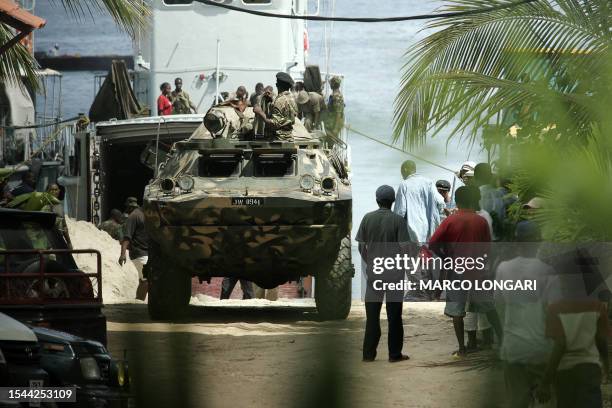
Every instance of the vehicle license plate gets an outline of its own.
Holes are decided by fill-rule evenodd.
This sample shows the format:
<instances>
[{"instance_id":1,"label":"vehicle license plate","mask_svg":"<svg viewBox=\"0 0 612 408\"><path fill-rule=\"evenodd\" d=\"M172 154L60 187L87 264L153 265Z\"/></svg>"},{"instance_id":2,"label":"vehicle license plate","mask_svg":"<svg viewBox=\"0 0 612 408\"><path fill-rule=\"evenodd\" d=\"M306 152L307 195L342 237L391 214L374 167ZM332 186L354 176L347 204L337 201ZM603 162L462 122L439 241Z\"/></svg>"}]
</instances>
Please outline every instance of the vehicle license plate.
<instances>
[{"instance_id":1,"label":"vehicle license plate","mask_svg":"<svg viewBox=\"0 0 612 408\"><path fill-rule=\"evenodd\" d=\"M231 200L231 205L236 206L262 206L264 201L263 198L247 197L233 197Z\"/></svg>"}]
</instances>

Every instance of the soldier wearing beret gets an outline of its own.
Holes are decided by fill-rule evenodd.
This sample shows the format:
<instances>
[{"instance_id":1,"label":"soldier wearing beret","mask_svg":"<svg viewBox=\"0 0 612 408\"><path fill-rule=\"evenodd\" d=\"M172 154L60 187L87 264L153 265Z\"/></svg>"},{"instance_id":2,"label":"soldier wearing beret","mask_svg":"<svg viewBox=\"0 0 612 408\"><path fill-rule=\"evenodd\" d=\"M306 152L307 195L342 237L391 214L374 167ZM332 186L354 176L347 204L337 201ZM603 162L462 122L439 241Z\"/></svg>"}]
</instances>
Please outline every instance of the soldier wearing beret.
<instances>
[{"instance_id":1,"label":"soldier wearing beret","mask_svg":"<svg viewBox=\"0 0 612 408\"><path fill-rule=\"evenodd\" d=\"M293 126L298 110L295 100L290 91L294 84L294 82L290 75L284 72L279 72L276 76L277 80L276 87L277 85L278 95L274 100L272 104L270 115L266 115L262 108L258 105L253 109L258 118L271 128L274 132L277 139L291 141L293 140L292 134Z\"/></svg>"}]
</instances>

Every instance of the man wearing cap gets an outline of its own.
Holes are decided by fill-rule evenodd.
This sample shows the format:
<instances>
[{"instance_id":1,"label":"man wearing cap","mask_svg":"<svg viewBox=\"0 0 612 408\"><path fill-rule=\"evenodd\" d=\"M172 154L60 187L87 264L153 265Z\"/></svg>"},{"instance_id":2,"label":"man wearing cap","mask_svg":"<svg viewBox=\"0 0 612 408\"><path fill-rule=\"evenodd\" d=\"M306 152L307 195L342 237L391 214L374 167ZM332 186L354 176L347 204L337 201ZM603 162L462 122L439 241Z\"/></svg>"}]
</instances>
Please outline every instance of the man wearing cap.
<instances>
[{"instance_id":1,"label":"man wearing cap","mask_svg":"<svg viewBox=\"0 0 612 408\"><path fill-rule=\"evenodd\" d=\"M451 188L450 182L446 180L437 180L436 183L436 188L444 202L439 204L440 212L440 220L443 220L452 213L451 200L450 190Z\"/></svg>"},{"instance_id":2,"label":"man wearing cap","mask_svg":"<svg viewBox=\"0 0 612 408\"><path fill-rule=\"evenodd\" d=\"M474 175L474 169L476 165L476 163L472 161L467 161L462 164L462 165L460 169L456 174L457 178L459 178L465 185L469 184Z\"/></svg>"},{"instance_id":3,"label":"man wearing cap","mask_svg":"<svg viewBox=\"0 0 612 408\"><path fill-rule=\"evenodd\" d=\"M271 107L271 114L269 118L260 106L254 106L253 112L273 130L277 139L288 141L293 141L292 132L298 110L295 100L290 91L294 84L294 82L290 75L284 72L279 72L276 76L277 80L276 87L277 85L278 95L274 100Z\"/></svg>"},{"instance_id":4,"label":"man wearing cap","mask_svg":"<svg viewBox=\"0 0 612 408\"><path fill-rule=\"evenodd\" d=\"M126 201L126 210L129 214L124 226L123 237L121 244L121 253L118 261L121 266L126 262L126 252L129 247L129 252L130 258L138 272L139 284L136 293L136 299L141 300L145 300L148 290L148 284L146 279L143 274L143 269L148 260L148 236L145 229L144 219L144 214L138 204L134 197L129 197Z\"/></svg>"},{"instance_id":5,"label":"man wearing cap","mask_svg":"<svg viewBox=\"0 0 612 408\"><path fill-rule=\"evenodd\" d=\"M302 90L297 93L296 101L298 106L298 117L304 120L304 125L309 132L320 128L320 114L324 107L324 100L323 96L315 92L309 92Z\"/></svg>"},{"instance_id":6,"label":"man wearing cap","mask_svg":"<svg viewBox=\"0 0 612 408\"><path fill-rule=\"evenodd\" d=\"M382 274L374 270L375 260L387 257L392 257L406 251L410 244L410 237L404 221L401 217L391 211L391 206L395 199L395 193L392 187L383 184L376 191L376 199L379 209L365 215L361 222L356 238L362 259L362 271L365 271L367 283L365 293L366 325L363 346L363 362L375 361L378 343L381 335L380 319L383 297L386 297L386 307L388 323L388 338L389 362L398 362L407 360L408 356L402 354L404 332L403 331L402 312L403 290L381 290L377 281L383 280L387 282L400 282L403 278L404 272L399 270L386 270Z\"/></svg>"},{"instance_id":7,"label":"man wearing cap","mask_svg":"<svg viewBox=\"0 0 612 408\"><path fill-rule=\"evenodd\" d=\"M325 131L329 138L333 140L338 138L344 125L344 109L345 107L344 98L341 92L340 93L341 78L337 77L332 77L329 83L332 90L327 106L327 112L325 122Z\"/></svg>"},{"instance_id":8,"label":"man wearing cap","mask_svg":"<svg viewBox=\"0 0 612 408\"><path fill-rule=\"evenodd\" d=\"M124 203L124 211L122 214L122 223L124 224L127 219L128 218L130 213L134 208L138 207L138 202L136 198L132 196L128 197L127 197Z\"/></svg>"}]
</instances>

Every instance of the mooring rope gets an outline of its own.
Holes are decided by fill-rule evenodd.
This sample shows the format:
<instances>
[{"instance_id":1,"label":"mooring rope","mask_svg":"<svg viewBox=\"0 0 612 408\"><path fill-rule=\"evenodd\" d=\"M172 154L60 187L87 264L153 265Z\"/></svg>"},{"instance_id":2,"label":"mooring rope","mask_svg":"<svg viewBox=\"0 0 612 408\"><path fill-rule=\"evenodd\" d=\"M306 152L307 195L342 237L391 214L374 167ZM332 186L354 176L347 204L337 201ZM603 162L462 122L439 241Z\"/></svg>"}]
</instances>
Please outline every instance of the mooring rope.
<instances>
[{"instance_id":1,"label":"mooring rope","mask_svg":"<svg viewBox=\"0 0 612 408\"><path fill-rule=\"evenodd\" d=\"M369 135L352 127L349 123L344 125L348 132L352 132L363 137L387 147L397 151L401 152L414 158L432 165L439 168L455 174L457 170L454 170L440 164L408 151L391 144L385 142Z\"/></svg>"}]
</instances>

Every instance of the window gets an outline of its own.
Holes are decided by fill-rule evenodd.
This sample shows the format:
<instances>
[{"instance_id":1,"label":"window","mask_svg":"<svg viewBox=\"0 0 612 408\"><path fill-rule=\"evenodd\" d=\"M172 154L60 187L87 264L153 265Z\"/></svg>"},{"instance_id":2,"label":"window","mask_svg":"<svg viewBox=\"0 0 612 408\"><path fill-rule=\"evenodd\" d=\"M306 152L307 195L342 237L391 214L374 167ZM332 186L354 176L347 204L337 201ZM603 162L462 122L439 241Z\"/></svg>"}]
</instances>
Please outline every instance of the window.
<instances>
[{"instance_id":1,"label":"window","mask_svg":"<svg viewBox=\"0 0 612 408\"><path fill-rule=\"evenodd\" d=\"M240 170L241 157L234 155L211 155L211 156L199 158L199 175L202 177L228 177L237 175Z\"/></svg>"},{"instance_id":2,"label":"window","mask_svg":"<svg viewBox=\"0 0 612 408\"><path fill-rule=\"evenodd\" d=\"M257 177L281 177L295 174L295 161L292 156L283 154L263 154L256 157L254 161L254 175Z\"/></svg>"}]
</instances>

